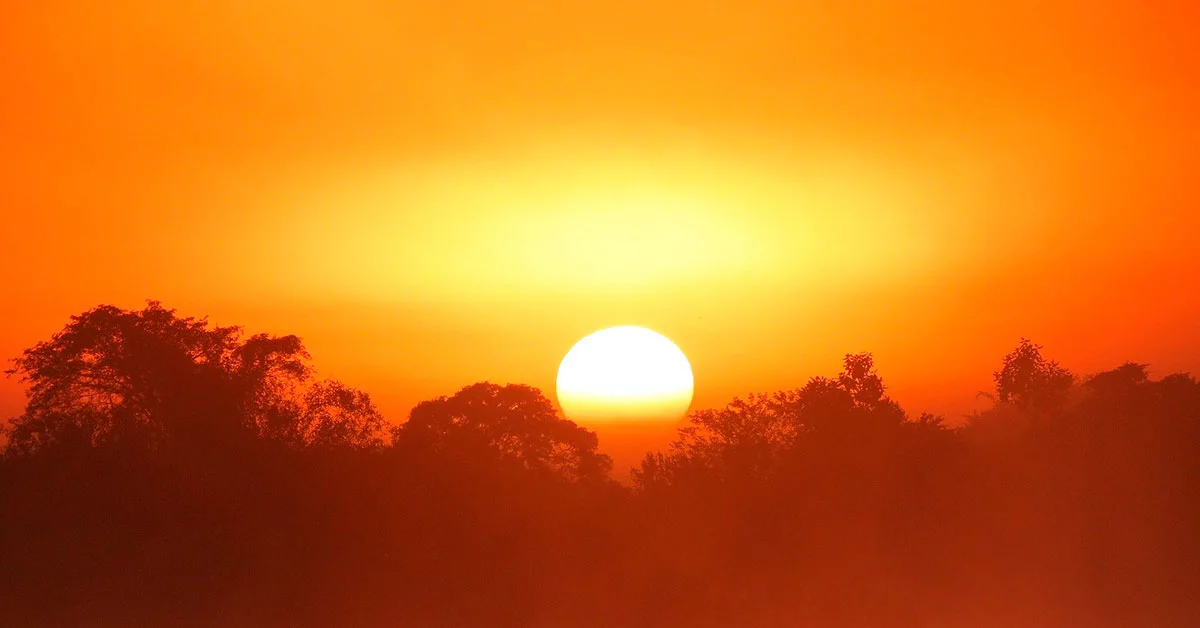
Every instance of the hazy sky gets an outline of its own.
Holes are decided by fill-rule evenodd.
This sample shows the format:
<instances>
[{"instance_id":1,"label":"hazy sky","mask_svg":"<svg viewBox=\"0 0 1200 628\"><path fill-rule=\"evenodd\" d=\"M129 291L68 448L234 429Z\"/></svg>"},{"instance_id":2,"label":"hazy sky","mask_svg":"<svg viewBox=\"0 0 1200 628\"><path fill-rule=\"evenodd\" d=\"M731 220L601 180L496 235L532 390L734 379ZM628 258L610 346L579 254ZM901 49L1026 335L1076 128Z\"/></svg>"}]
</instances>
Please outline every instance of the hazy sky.
<instances>
[{"instance_id":1,"label":"hazy sky","mask_svg":"<svg viewBox=\"0 0 1200 628\"><path fill-rule=\"evenodd\" d=\"M367 389L395 421L415 402L482 380L531 383L552 394L556 366L573 341L599 328L632 323L662 331L686 351L695 369L697 406L721 405L735 394L801 385L811 375L836 373L842 353L872 350L893 394L909 409L962 414L1019 337L1029 335L1072 369L1084 372L1135 359L1159 372L1200 369L1200 248L1195 245L1200 210L1198 4L1191 2L738 1L734 2L256 1L48 1L0 4L0 246L4 259L0 354L6 359L62 327L69 315L103 302L137 308L147 297L221 323L305 337L321 373ZM0 411L18 412L21 388L12 380L0 383Z\"/></svg>"}]
</instances>

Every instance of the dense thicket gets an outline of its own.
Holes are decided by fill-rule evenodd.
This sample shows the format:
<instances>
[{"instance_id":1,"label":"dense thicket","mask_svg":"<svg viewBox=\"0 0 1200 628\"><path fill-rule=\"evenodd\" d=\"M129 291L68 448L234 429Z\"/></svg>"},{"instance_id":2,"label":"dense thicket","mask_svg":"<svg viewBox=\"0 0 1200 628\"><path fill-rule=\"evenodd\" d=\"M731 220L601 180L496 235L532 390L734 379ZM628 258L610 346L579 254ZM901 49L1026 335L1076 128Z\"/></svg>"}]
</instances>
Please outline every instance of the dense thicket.
<instances>
[{"instance_id":1,"label":"dense thicket","mask_svg":"<svg viewBox=\"0 0 1200 628\"><path fill-rule=\"evenodd\" d=\"M1200 383L1185 374L1151 380L1144 365L1128 364L1087 377L1076 377L1025 340L1000 363L993 406L954 430L930 415L910 416L889 398L869 355L848 355L841 375L813 378L798 389L734 400L725 408L695 412L668 450L646 456L629 488L611 482L595 434L558 417L552 404L535 388L480 383L416 407L407 422L389 431L366 395L336 382L315 381L299 338L243 334L151 304L140 312L102 306L73 318L63 331L19 356L12 372L29 384L28 408L10 421L0 471L0 625L43 626L989 626L1200 626Z\"/></svg>"}]
</instances>

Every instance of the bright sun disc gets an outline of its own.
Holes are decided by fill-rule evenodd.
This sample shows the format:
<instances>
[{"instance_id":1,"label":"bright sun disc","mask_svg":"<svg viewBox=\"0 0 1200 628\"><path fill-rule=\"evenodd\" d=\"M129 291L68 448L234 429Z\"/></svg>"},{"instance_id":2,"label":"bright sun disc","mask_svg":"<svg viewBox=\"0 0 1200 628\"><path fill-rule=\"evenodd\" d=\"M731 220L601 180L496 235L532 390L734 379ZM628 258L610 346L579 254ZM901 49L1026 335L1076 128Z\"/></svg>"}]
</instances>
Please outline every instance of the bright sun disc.
<instances>
[{"instance_id":1,"label":"bright sun disc","mask_svg":"<svg viewBox=\"0 0 1200 628\"><path fill-rule=\"evenodd\" d=\"M670 339L649 329L633 326L619 326L597 331L576 343L561 361L557 378L557 395L560 406L568 418L581 422L615 420L676 420L685 414L692 400L694 379L690 365L685 355Z\"/></svg>"}]
</instances>

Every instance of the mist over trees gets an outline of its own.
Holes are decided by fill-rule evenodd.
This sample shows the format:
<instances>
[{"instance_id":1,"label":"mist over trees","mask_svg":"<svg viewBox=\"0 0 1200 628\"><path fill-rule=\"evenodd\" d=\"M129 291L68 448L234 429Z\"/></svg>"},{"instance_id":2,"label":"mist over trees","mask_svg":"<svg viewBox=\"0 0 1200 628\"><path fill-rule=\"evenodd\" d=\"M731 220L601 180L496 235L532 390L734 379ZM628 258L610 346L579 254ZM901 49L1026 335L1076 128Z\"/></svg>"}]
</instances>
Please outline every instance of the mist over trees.
<instances>
[{"instance_id":1,"label":"mist over trees","mask_svg":"<svg viewBox=\"0 0 1200 628\"><path fill-rule=\"evenodd\" d=\"M594 433L562 418L542 392L528 386L479 383L415 407L405 423L389 425L362 391L316 377L298 337L255 335L186 317L153 302L138 312L103 305L73 317L63 330L15 358L11 372L29 386L26 411L8 421L0 472L0 625L27 626L880 626L1200 626L1200 382L1185 373L1151 379L1145 364L1128 363L1091 375L1073 374L1027 339L998 360L992 404L956 429L929 414L909 414L892 399L869 354L847 355L840 374L797 382L797 388L732 400L726 407L693 412L667 449L647 455L626 487L609 480L611 464Z\"/></svg>"}]
</instances>

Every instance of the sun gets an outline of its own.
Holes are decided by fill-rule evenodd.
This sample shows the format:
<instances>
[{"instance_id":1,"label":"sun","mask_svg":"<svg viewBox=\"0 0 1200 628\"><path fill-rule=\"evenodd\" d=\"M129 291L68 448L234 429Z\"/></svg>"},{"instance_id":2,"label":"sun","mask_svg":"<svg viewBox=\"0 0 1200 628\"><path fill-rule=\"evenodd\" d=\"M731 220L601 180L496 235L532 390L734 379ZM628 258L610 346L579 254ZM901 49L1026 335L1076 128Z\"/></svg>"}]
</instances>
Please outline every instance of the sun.
<instances>
[{"instance_id":1,"label":"sun","mask_svg":"<svg viewBox=\"0 0 1200 628\"><path fill-rule=\"evenodd\" d=\"M618 326L595 332L578 341L566 354L559 367L557 379L557 395L559 404L568 418L581 422L626 421L673 421L685 415L692 399L694 380L690 364L682 351L668 338L649 329L635 326Z\"/></svg>"}]
</instances>

